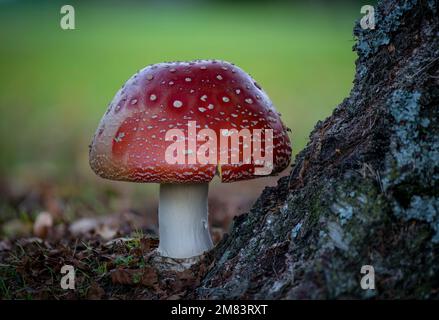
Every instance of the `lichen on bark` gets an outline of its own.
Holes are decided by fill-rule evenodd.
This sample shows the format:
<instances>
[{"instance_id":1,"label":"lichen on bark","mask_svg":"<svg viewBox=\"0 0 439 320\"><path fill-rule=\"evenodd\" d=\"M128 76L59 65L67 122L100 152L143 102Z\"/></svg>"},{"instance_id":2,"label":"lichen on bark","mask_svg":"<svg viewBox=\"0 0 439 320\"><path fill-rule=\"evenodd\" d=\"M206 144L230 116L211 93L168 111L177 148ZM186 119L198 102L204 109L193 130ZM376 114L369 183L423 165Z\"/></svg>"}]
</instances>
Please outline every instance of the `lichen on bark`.
<instances>
[{"instance_id":1,"label":"lichen on bark","mask_svg":"<svg viewBox=\"0 0 439 320\"><path fill-rule=\"evenodd\" d=\"M349 97L336 107L332 115L315 126L307 146L296 158L289 176L280 179L277 187L266 188L249 213L236 218L228 236L222 240L213 253L216 261L199 286L188 296L199 298L250 298L263 299L342 298L439 298L439 140L438 117L439 93L439 18L437 1L400 0L396 1L384 0L376 7L376 29L364 30L357 24L354 30L357 42L354 48L358 53L354 86ZM360 288L361 265L371 265L375 268L376 290L364 290Z\"/></svg>"}]
</instances>

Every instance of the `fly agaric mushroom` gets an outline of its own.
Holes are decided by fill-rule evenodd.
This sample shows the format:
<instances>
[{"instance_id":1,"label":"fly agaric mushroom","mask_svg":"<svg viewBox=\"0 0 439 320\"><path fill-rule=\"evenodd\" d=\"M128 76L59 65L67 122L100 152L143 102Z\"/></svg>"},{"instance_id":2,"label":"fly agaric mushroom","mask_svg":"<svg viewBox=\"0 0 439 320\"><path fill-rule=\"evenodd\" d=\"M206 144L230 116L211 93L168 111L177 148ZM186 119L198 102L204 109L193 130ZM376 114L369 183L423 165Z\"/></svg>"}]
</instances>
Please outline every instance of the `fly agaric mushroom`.
<instances>
[{"instance_id":1,"label":"fly agaric mushroom","mask_svg":"<svg viewBox=\"0 0 439 320\"><path fill-rule=\"evenodd\" d=\"M228 62L213 60L198 60L190 62L160 63L146 67L132 76L116 94L101 121L90 146L90 165L96 174L107 179L147 183L160 183L159 212L159 255L175 258L187 258L199 255L213 247L209 232L208 219L208 184L218 172L222 182L230 182L255 178L261 175L257 171L261 163L255 160L254 154L250 156L242 150L251 142L254 151L272 155L266 174L275 174L287 167L291 158L291 146L287 131L268 96L254 80L240 68ZM217 140L210 144L212 151L219 151L206 161L189 161L205 155L206 133L201 140L198 134L190 131L197 130L201 133L204 128L211 131L211 138L223 141L232 133L242 130L248 132L260 130L258 135L250 140L238 135L238 151L227 143L224 147ZM170 162L166 155L172 143L184 143L183 161ZM171 141L168 136L169 132L177 130L183 135ZM235 153L238 162L229 161L234 156L223 152ZM262 136L261 130L270 131L271 135Z\"/></svg>"}]
</instances>

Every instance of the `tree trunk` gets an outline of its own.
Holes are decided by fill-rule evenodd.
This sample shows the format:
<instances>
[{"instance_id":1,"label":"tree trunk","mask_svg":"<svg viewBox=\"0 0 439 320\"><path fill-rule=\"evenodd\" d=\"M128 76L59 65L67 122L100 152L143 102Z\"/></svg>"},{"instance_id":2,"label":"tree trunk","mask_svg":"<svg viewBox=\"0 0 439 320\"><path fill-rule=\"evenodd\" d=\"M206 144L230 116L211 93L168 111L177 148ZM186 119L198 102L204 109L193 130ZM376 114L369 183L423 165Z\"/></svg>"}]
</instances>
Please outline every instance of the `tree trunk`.
<instances>
[{"instance_id":1,"label":"tree trunk","mask_svg":"<svg viewBox=\"0 0 439 320\"><path fill-rule=\"evenodd\" d=\"M354 48L358 54L354 86L349 97L344 100L325 121L316 124L307 147L296 157L290 176L280 179L277 187L267 188L249 212L236 218L229 235L214 250L215 264L191 296L197 298L236 298L279 299L322 298L439 298L439 139L438 116L439 94L439 21L438 2L433 0L384 0L375 7L376 26L374 30L363 30L358 23L354 30L357 42ZM375 274L375 290L363 290L360 284L363 275L360 271L363 265L373 266Z\"/></svg>"}]
</instances>

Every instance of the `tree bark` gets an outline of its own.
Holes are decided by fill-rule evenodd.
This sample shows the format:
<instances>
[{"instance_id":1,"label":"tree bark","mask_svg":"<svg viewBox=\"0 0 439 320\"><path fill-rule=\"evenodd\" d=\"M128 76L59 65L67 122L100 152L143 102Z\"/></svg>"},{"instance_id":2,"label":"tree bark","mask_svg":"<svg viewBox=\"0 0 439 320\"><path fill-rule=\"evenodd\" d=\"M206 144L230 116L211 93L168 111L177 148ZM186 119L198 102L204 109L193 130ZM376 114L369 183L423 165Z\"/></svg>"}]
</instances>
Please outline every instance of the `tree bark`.
<instances>
[{"instance_id":1,"label":"tree bark","mask_svg":"<svg viewBox=\"0 0 439 320\"><path fill-rule=\"evenodd\" d=\"M376 26L374 30L363 30L358 23L354 29L357 42L354 48L358 53L354 86L350 94L325 121L317 123L310 136L310 142L296 158L290 175L279 180L277 187L266 188L251 210L235 219L229 235L224 238L214 251L215 264L192 294L194 298L261 299L341 298L439 298L439 138L438 117L439 95L439 21L438 2L433 0L383 0L375 8ZM364 275L359 272L364 264L373 266L375 273L375 290L363 290L359 281Z\"/></svg>"}]
</instances>

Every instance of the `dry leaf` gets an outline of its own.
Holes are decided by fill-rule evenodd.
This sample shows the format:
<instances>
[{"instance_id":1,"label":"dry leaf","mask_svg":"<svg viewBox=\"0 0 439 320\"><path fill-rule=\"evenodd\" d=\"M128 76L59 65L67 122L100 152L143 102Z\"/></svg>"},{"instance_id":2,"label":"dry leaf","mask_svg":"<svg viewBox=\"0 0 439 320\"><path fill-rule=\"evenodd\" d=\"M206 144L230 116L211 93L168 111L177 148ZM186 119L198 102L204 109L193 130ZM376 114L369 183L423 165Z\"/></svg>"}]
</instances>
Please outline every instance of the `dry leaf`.
<instances>
[{"instance_id":1,"label":"dry leaf","mask_svg":"<svg viewBox=\"0 0 439 320\"><path fill-rule=\"evenodd\" d=\"M158 275L156 270L150 267L149 267L142 270L143 272L141 280L142 285L148 286L152 286L151 287L158 282Z\"/></svg>"},{"instance_id":2,"label":"dry leaf","mask_svg":"<svg viewBox=\"0 0 439 320\"><path fill-rule=\"evenodd\" d=\"M33 231L34 235L40 238L46 238L49 232L49 231L53 226L53 218L51 214L47 212L42 212L38 214L38 215L33 226Z\"/></svg>"},{"instance_id":3,"label":"dry leaf","mask_svg":"<svg viewBox=\"0 0 439 320\"><path fill-rule=\"evenodd\" d=\"M133 284L131 277L131 275L130 270L122 269L116 269L111 272L111 278L113 283L116 284Z\"/></svg>"},{"instance_id":4,"label":"dry leaf","mask_svg":"<svg viewBox=\"0 0 439 320\"><path fill-rule=\"evenodd\" d=\"M103 298L105 294L105 291L95 282L93 282L88 290L87 294L87 298L93 300L99 300Z\"/></svg>"},{"instance_id":5,"label":"dry leaf","mask_svg":"<svg viewBox=\"0 0 439 320\"><path fill-rule=\"evenodd\" d=\"M145 253L149 252L153 250L158 247L158 240L153 238L148 237L144 237L140 239L140 243L142 251Z\"/></svg>"}]
</instances>

